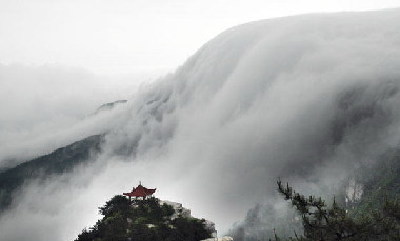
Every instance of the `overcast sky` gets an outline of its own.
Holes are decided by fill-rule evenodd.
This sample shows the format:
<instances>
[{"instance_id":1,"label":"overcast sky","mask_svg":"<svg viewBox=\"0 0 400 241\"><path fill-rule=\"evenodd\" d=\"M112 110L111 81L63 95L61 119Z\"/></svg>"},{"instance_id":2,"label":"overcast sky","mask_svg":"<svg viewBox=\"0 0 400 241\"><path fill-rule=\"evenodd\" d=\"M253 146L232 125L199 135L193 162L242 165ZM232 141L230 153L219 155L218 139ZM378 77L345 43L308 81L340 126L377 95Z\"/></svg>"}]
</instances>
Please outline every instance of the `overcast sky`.
<instances>
[{"instance_id":1,"label":"overcast sky","mask_svg":"<svg viewBox=\"0 0 400 241\"><path fill-rule=\"evenodd\" d=\"M275 190L275 177L280 176L298 178L296 189L312 185L326 192L360 160L372 160L387 149L398 146L400 135L400 85L395 80L400 80L399 11L365 14L338 14L331 18L313 16L270 21L239 27L239 31L228 31L211 43L174 75L137 90L133 84L141 80L140 74L170 70L181 64L204 43L229 27L249 21L311 12L354 11L394 7L400 7L400 0L351 0L320 1L281 0L277 1L259 0L234 1L222 0L128 0L78 0L0 0L0 169L3 160L14 165L31 157L42 155L90 135L108 132L104 151L96 164L105 165L104 171L95 166L77 170L70 177L62 176L43 184L29 183L17 200L16 208L0 218L0 240L72 240L82 228L95 223L98 206L114 194L127 190L139 180L158 188L158 197L179 202L192 209L194 215L215 221L221 233L243 217L248 209ZM110 112L93 115L99 105L119 99L128 99L128 103ZM121 150L133 150L134 156L120 157ZM140 77L119 79L110 76L121 74Z\"/></svg>"},{"instance_id":2,"label":"overcast sky","mask_svg":"<svg viewBox=\"0 0 400 241\"><path fill-rule=\"evenodd\" d=\"M186 58L191 55L205 42L225 29L238 24L254 20L312 12L353 11L395 7L400 6L400 0L338 0L332 1L310 0L201 0L112 0L34 0L0 0L0 63L4 64L17 63L38 65L53 64L82 67L94 73L111 75L149 72L170 70L183 63Z\"/></svg>"}]
</instances>

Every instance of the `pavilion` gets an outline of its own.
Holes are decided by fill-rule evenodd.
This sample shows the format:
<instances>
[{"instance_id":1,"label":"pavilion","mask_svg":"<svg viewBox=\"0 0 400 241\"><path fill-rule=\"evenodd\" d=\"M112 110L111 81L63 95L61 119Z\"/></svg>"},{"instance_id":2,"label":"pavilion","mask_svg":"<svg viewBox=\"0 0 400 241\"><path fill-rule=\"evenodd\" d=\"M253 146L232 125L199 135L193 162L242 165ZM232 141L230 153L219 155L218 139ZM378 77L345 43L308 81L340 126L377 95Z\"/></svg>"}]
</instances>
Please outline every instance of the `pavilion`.
<instances>
[{"instance_id":1,"label":"pavilion","mask_svg":"<svg viewBox=\"0 0 400 241\"><path fill-rule=\"evenodd\" d=\"M157 188L151 189L149 189L141 185L141 181L138 186L136 188L134 187L130 193L123 193L123 195L128 196L130 201L131 201L131 198L134 197L137 199L138 197L142 197L143 199L143 200L148 196L150 196L155 193L156 189Z\"/></svg>"}]
</instances>

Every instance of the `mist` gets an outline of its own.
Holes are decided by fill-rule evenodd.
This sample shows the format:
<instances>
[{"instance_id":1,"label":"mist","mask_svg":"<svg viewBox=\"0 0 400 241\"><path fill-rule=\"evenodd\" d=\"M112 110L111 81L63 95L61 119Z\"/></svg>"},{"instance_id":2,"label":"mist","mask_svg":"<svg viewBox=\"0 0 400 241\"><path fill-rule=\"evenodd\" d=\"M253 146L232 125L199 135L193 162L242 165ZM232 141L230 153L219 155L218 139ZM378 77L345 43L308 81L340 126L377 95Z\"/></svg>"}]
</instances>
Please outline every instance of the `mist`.
<instances>
[{"instance_id":1,"label":"mist","mask_svg":"<svg viewBox=\"0 0 400 241\"><path fill-rule=\"evenodd\" d=\"M243 219L250 208L277 200L275 181L279 176L293 183L299 191L306 190L328 197L333 187L350 176L359 163L374 161L380 154L399 145L400 63L400 9L355 13L315 14L258 21L230 28L204 45L175 72L141 88L129 97L127 104L108 112L103 121L96 119L81 125L77 133L90 133L83 130L92 129L106 134L101 155L94 156L95 162L79 166L73 173L52 177L47 181L26 184L15 196L13 206L0 217L0 240L72 240L83 228L94 224L97 218L97 208L114 195L129 190L141 180L144 185L157 190L157 198L180 202L192 210L193 215L214 221L220 233L226 232L234 223ZM91 108L82 105L82 109L71 110L71 116L79 115ZM279 209L284 204L275 204Z\"/></svg>"},{"instance_id":2,"label":"mist","mask_svg":"<svg viewBox=\"0 0 400 241\"><path fill-rule=\"evenodd\" d=\"M102 113L95 115L97 109L103 104L130 97L135 94L140 85L151 82L155 77L157 73L150 74L140 73L122 76L103 76L92 73L82 68L57 65L28 65L18 64L4 65L0 64L0 168L14 166L19 163L50 152L58 148L91 135L104 133L108 127L107 113Z\"/></svg>"}]
</instances>

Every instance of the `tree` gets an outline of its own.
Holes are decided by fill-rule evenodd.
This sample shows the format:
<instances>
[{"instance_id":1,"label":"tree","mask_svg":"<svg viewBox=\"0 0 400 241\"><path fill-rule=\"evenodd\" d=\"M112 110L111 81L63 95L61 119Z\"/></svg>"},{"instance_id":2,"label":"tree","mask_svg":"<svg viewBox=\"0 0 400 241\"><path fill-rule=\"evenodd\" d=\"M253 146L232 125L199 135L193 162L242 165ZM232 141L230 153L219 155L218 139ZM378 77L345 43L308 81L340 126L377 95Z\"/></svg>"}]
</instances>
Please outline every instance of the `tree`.
<instances>
[{"instance_id":1,"label":"tree","mask_svg":"<svg viewBox=\"0 0 400 241\"><path fill-rule=\"evenodd\" d=\"M129 200L125 197L121 195L115 195L111 200L107 201L105 205L101 207L99 207L99 214L103 215L104 216L110 216L118 212L120 212L124 213L128 210L130 209L130 204Z\"/></svg>"},{"instance_id":2,"label":"tree","mask_svg":"<svg viewBox=\"0 0 400 241\"><path fill-rule=\"evenodd\" d=\"M333 200L333 203L329 208L321 198L317 198L313 196L306 197L296 192L287 183L285 187L279 179L278 182L278 192L284 196L285 200L290 200L292 204L298 211L302 219L304 231L302 236L294 235L297 237L291 239L302 241L340 241L344 240L349 241L389 241L400 240L400 203L396 200L386 200L383 206L380 210L370 210L361 217L357 219L351 216ZM280 239L276 235L276 240Z\"/></svg>"},{"instance_id":3,"label":"tree","mask_svg":"<svg viewBox=\"0 0 400 241\"><path fill-rule=\"evenodd\" d=\"M128 240L135 241L196 241L205 239L211 237L211 231L207 227L205 220L191 217L184 217L181 215L176 215L176 211L172 206L165 203L161 205L159 200L153 197L143 200L135 200L131 202L124 196L116 195L103 206L99 208L99 213L104 216L102 219L98 220L96 224L88 230L85 228L75 241L124 241Z\"/></svg>"}]
</instances>

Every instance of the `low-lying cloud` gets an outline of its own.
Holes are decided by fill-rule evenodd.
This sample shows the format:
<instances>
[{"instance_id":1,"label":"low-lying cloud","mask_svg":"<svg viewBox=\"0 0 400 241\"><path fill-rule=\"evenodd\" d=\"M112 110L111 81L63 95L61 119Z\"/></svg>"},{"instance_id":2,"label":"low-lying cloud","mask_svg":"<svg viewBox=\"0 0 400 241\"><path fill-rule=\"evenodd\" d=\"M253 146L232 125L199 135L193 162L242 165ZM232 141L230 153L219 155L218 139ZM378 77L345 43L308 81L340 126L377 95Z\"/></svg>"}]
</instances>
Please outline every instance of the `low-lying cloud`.
<instances>
[{"instance_id":1,"label":"low-lying cloud","mask_svg":"<svg viewBox=\"0 0 400 241\"><path fill-rule=\"evenodd\" d=\"M106 136L102 154L94 164L79 168L72 174L54 178L46 184L31 184L22 190L14 209L9 210L0 218L0 234L8 240L23 240L27 238L17 230L32 230L29 240L72 240L82 228L94 223L96 216L96 207L113 195L128 190L140 180L148 187L158 187L156 195L161 198L181 202L192 210L194 215L213 220L221 231L227 231L233 223L244 217L248 209L259 203L269 203L276 198L275 179L280 176L294 182L298 191L310 187L313 192L323 194L335 184L347 177L358 162L374 160L378 155L399 144L400 110L400 33L398 29L400 11L396 9L377 12L309 15L254 22L229 29L205 45L173 74L169 75L133 96L124 108L110 113L112 127Z\"/></svg>"},{"instance_id":2,"label":"low-lying cloud","mask_svg":"<svg viewBox=\"0 0 400 241\"><path fill-rule=\"evenodd\" d=\"M100 118L92 116L98 107L105 103L127 98L136 92L139 85L145 81L150 80L150 76L142 75L123 76L112 78L95 75L83 69L53 65L31 66L17 64L7 65L0 65L0 168L13 165L33 157L45 154L57 148L94 134L104 133L108 126L109 120L104 120L106 114L102 113Z\"/></svg>"}]
</instances>

